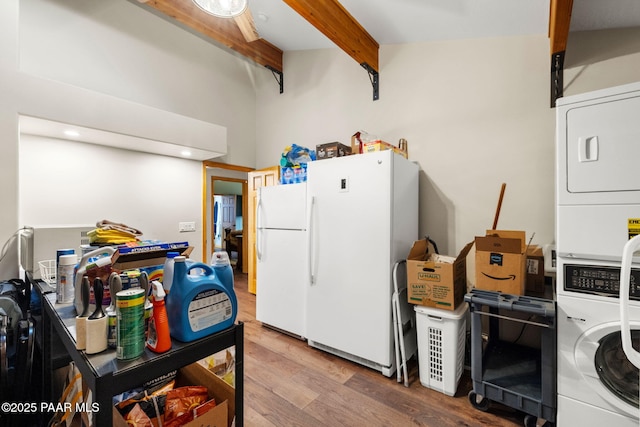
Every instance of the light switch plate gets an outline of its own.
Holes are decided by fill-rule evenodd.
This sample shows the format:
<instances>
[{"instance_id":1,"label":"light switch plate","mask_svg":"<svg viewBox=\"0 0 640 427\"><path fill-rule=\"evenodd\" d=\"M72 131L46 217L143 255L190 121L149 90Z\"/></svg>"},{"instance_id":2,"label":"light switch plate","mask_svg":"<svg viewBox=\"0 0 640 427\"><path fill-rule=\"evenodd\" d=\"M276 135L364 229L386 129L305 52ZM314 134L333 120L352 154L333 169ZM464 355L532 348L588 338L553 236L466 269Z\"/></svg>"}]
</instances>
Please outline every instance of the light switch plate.
<instances>
[{"instance_id":1,"label":"light switch plate","mask_svg":"<svg viewBox=\"0 0 640 427\"><path fill-rule=\"evenodd\" d=\"M179 222L179 232L194 232L196 231L195 222Z\"/></svg>"}]
</instances>

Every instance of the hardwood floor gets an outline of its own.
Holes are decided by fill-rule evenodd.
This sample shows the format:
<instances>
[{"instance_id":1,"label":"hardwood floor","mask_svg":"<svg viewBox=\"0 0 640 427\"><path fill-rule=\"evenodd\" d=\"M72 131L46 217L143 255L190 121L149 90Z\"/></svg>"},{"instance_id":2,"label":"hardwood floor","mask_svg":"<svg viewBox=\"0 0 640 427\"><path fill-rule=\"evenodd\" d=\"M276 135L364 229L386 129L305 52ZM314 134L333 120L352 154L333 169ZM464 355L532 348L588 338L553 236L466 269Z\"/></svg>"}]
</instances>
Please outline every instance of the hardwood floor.
<instances>
[{"instance_id":1,"label":"hardwood floor","mask_svg":"<svg viewBox=\"0 0 640 427\"><path fill-rule=\"evenodd\" d=\"M468 370L464 373L454 398L420 385L417 362L413 359L410 364L410 388L405 387L396 381L396 375L388 379L378 372L308 346L305 342L262 326L255 318L255 296L247 291L247 274L236 273L235 286L239 308L237 320L245 323L245 340L244 417L246 426L430 426L437 427L460 426L522 426L524 414L494 402L487 412L478 411L468 402L467 393L472 389Z\"/></svg>"}]
</instances>

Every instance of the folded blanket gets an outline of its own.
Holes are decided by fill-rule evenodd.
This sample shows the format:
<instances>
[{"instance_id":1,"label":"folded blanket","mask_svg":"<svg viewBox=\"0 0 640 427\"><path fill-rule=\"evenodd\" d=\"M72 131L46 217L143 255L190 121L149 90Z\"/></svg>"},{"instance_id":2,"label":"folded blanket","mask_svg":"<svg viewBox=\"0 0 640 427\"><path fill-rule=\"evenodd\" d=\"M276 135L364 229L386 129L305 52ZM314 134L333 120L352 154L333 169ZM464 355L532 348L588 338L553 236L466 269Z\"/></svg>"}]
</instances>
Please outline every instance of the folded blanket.
<instances>
[{"instance_id":1,"label":"folded blanket","mask_svg":"<svg viewBox=\"0 0 640 427\"><path fill-rule=\"evenodd\" d=\"M138 240L138 236L142 236L142 232L134 228L128 226L124 224L116 223L106 220L96 223L97 228L88 232L87 234L91 244L122 244Z\"/></svg>"}]
</instances>

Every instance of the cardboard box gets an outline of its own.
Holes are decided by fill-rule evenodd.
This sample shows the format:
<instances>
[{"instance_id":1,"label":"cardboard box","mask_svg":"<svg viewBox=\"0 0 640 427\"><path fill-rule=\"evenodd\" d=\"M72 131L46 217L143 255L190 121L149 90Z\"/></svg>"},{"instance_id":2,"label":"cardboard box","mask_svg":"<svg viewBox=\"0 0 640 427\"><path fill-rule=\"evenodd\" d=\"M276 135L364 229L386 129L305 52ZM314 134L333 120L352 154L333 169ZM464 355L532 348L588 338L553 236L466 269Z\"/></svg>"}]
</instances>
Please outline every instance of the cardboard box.
<instances>
[{"instance_id":1,"label":"cardboard box","mask_svg":"<svg viewBox=\"0 0 640 427\"><path fill-rule=\"evenodd\" d=\"M180 252L180 254L187 257L191 254L193 247L188 245L187 247L160 249L156 249L149 251L145 251L122 253L118 250L112 255L111 259L112 269L118 272L126 270L148 268L163 265L169 251L175 251Z\"/></svg>"},{"instance_id":2,"label":"cardboard box","mask_svg":"<svg viewBox=\"0 0 640 427\"><path fill-rule=\"evenodd\" d=\"M409 303L447 310L455 310L462 302L467 289L466 280L466 257L474 242L467 244L457 257L447 256L436 254L432 244L424 239L414 242L407 259L407 290Z\"/></svg>"},{"instance_id":3,"label":"cardboard box","mask_svg":"<svg viewBox=\"0 0 640 427\"><path fill-rule=\"evenodd\" d=\"M298 166L290 167L281 167L280 176L280 184L289 184L305 182L307 181L307 163L303 163Z\"/></svg>"},{"instance_id":4,"label":"cardboard box","mask_svg":"<svg viewBox=\"0 0 640 427\"><path fill-rule=\"evenodd\" d=\"M475 237L476 251L476 281L475 288L517 295L523 295L525 290L526 270L526 252L525 231L496 230L487 230L486 237Z\"/></svg>"},{"instance_id":5,"label":"cardboard box","mask_svg":"<svg viewBox=\"0 0 640 427\"><path fill-rule=\"evenodd\" d=\"M350 155L352 150L351 147L345 145L339 142L332 142L323 144L316 145L316 154L317 160L319 160Z\"/></svg>"},{"instance_id":6,"label":"cardboard box","mask_svg":"<svg viewBox=\"0 0 640 427\"><path fill-rule=\"evenodd\" d=\"M196 362L179 369L177 373L176 382L176 387L188 385L202 385L207 387L209 394L209 398L215 398L216 402L216 406L199 417L184 425L187 427L200 427L204 426L213 427L230 427L235 417L235 393L234 389L203 366ZM112 411L113 417L112 425L115 427L130 427L117 409L114 406Z\"/></svg>"},{"instance_id":7,"label":"cardboard box","mask_svg":"<svg viewBox=\"0 0 640 427\"><path fill-rule=\"evenodd\" d=\"M357 133L351 136L351 154L360 154L360 143L357 136Z\"/></svg>"},{"instance_id":8,"label":"cardboard box","mask_svg":"<svg viewBox=\"0 0 640 427\"><path fill-rule=\"evenodd\" d=\"M541 294L545 292L545 284L544 261L543 251L541 247L537 245L531 245L527 248L526 257L526 283L525 288L527 292Z\"/></svg>"},{"instance_id":9,"label":"cardboard box","mask_svg":"<svg viewBox=\"0 0 640 427\"><path fill-rule=\"evenodd\" d=\"M407 158L407 153L401 150L397 147L387 142L379 140L364 142L363 145L363 153L367 153L379 151L392 150L396 153L401 155Z\"/></svg>"}]
</instances>

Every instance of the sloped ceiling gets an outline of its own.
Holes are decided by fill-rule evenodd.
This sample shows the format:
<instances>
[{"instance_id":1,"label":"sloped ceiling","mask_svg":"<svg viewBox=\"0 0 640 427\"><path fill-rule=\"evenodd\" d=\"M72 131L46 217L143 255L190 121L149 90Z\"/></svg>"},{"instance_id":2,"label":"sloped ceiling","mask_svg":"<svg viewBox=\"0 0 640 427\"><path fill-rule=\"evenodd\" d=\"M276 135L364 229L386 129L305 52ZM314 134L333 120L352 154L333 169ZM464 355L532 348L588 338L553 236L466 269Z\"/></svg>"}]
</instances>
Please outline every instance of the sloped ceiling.
<instances>
[{"instance_id":1,"label":"sloped ceiling","mask_svg":"<svg viewBox=\"0 0 640 427\"><path fill-rule=\"evenodd\" d=\"M640 26L640 2L636 0L546 0L542 1L520 0L391 0L249 0L249 6L254 24L260 38L254 41L246 41L233 19L216 18L203 12L189 0L130 0L187 28L266 67L279 74L282 88L282 56L284 51L339 47L367 70L377 82L379 44L411 43L428 41L522 35L548 34L550 40L551 106L562 93L562 71L569 32Z\"/></svg>"}]
</instances>

